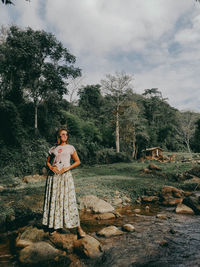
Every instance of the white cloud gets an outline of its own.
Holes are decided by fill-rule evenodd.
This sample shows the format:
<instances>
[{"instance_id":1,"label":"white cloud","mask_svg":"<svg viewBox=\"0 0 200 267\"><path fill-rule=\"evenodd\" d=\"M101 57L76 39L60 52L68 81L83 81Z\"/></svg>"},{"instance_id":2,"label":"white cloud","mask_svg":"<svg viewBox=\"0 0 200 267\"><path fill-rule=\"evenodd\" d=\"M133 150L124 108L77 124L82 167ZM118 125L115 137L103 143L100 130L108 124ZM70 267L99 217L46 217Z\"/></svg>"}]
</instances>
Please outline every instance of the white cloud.
<instances>
[{"instance_id":1,"label":"white cloud","mask_svg":"<svg viewBox=\"0 0 200 267\"><path fill-rule=\"evenodd\" d=\"M164 96L169 98L170 103L175 106L181 108L193 108L200 111L199 102L199 86L200 82L199 73L199 68L200 51L199 47L200 37L199 29L200 23L200 5L191 0L143 0L81 0L61 0L57 1L47 0L43 1L33 0L29 3L22 1L18 1L12 12L0 10L0 17L4 16L4 21L8 23L14 22L22 26L30 26L36 29L40 29L51 30L77 58L77 65L83 69L83 75L86 76L85 83L98 83L106 73L113 73L116 71L124 71L135 74L135 89L141 92L145 88L157 87L162 91Z\"/></svg>"}]
</instances>

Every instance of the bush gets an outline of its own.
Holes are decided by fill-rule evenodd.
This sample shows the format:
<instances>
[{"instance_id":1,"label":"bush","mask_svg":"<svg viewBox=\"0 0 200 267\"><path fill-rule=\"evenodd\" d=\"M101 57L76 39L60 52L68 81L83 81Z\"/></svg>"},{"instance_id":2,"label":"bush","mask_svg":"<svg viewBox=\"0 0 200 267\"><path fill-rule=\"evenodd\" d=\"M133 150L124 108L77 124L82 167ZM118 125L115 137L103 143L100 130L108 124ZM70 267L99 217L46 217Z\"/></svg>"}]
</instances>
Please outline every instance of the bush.
<instances>
[{"instance_id":1,"label":"bush","mask_svg":"<svg viewBox=\"0 0 200 267\"><path fill-rule=\"evenodd\" d=\"M36 173L40 173L41 170L44 165L46 165L46 162L48 150L50 146L45 140L41 138L36 138L38 139L34 139L23 141L25 142L21 144L21 148L7 147L3 147L0 154L0 158L1 176L8 176L6 175L15 176L22 176Z\"/></svg>"},{"instance_id":2,"label":"bush","mask_svg":"<svg viewBox=\"0 0 200 267\"><path fill-rule=\"evenodd\" d=\"M117 153L113 148L106 148L101 150L96 153L96 163L99 164L105 164L121 162L131 162L132 160L130 156L123 152L121 152Z\"/></svg>"}]
</instances>

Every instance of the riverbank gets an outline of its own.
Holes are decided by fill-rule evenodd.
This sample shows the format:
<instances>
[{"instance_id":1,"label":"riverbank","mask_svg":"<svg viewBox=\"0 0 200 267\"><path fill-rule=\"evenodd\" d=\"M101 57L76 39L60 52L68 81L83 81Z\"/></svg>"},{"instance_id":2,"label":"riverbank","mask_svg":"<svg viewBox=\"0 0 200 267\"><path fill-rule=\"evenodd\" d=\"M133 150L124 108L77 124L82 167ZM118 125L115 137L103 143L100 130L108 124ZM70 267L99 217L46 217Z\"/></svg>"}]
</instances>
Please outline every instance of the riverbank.
<instances>
[{"instance_id":1,"label":"riverbank","mask_svg":"<svg viewBox=\"0 0 200 267\"><path fill-rule=\"evenodd\" d=\"M152 264L159 261L159 255L166 256L165 262L172 263L172 259L165 255L171 250L167 247L174 244L177 231L174 226L177 222L183 233L185 222L188 229L188 243L193 242L190 223L194 224L195 231L198 233L198 215L176 215L174 207L168 208L161 206L161 191L164 186L173 186L177 188L193 191L198 189L199 181L197 177L192 172L188 172L192 167L194 173L195 171L193 164L189 162L173 162L169 163L151 162L134 162L77 168L73 173L78 203L80 209L81 199L87 195L93 195L105 200L112 205L115 209L114 215L106 214L106 219L88 212L87 208L81 212L81 220L83 228L88 234L96 239L102 244L104 253L98 259L92 260L81 259L81 266L114 266L119 266L123 260L123 266L128 266L132 263L135 266L157 266ZM35 176L25 177L14 184L1 184L1 232L4 232L1 242L1 247L6 252L3 259L8 258L7 263L11 263L19 264L15 259L16 251L11 249L10 255L7 251L14 246L16 238L19 234L21 227L34 227L41 230L41 221L45 181L45 177ZM97 232L103 228L110 225L116 226L120 230L123 225L128 223L131 224L137 229L132 233L125 233L117 237L105 238L97 236ZM145 202L143 196L147 197L150 196L157 203L149 203L149 199ZM191 253L189 261L196 259L196 256L192 258ZM187 256L187 247L185 247L185 252ZM179 266L177 265L165 265L168 266ZM199 243L199 236L196 241ZM124 254L119 258L120 253ZM179 201L181 196L177 196ZM108 220L108 216L113 217ZM180 254L174 254L175 257ZM131 261L128 259L131 255ZM142 255L147 252L148 250L148 254ZM161 217L157 215L161 213Z\"/></svg>"}]
</instances>

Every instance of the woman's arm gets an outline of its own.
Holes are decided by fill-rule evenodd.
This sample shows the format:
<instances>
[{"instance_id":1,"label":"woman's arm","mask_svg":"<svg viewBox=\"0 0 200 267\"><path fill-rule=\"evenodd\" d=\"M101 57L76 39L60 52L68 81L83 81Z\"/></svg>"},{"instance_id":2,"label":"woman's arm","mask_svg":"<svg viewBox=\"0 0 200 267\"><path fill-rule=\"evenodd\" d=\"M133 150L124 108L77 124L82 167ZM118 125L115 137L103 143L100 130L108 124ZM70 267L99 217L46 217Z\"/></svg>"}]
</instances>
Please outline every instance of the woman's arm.
<instances>
[{"instance_id":1,"label":"woman's arm","mask_svg":"<svg viewBox=\"0 0 200 267\"><path fill-rule=\"evenodd\" d=\"M74 161L74 163L68 167L64 168L61 169L59 173L62 174L67 171L76 167L79 165L80 165L80 160L76 151L72 154L72 157Z\"/></svg>"},{"instance_id":2,"label":"woman's arm","mask_svg":"<svg viewBox=\"0 0 200 267\"><path fill-rule=\"evenodd\" d=\"M52 157L48 156L46 164L51 171L53 171L53 172L58 174L59 172L58 168L56 166L52 166L49 161L50 161L50 158Z\"/></svg>"}]
</instances>

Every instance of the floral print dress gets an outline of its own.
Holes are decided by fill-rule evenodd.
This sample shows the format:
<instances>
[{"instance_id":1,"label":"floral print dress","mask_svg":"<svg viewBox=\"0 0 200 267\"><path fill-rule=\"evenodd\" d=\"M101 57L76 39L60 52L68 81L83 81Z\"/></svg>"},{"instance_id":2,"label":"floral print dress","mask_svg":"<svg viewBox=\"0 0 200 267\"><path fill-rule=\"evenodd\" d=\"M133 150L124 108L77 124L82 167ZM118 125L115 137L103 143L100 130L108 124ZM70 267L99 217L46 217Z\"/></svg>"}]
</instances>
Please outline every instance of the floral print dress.
<instances>
[{"instance_id":1,"label":"floral print dress","mask_svg":"<svg viewBox=\"0 0 200 267\"><path fill-rule=\"evenodd\" d=\"M72 228L80 226L80 221L79 214L77 206L75 190L74 183L71 171L68 171L62 174L53 174L48 176L47 178L44 203L42 224L50 228L59 229L64 227L67 228ZM49 155L54 155L55 157L53 163L59 170L65 167L70 166L71 155L75 152L75 148L71 145L67 144L53 147L49 150Z\"/></svg>"}]
</instances>

